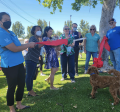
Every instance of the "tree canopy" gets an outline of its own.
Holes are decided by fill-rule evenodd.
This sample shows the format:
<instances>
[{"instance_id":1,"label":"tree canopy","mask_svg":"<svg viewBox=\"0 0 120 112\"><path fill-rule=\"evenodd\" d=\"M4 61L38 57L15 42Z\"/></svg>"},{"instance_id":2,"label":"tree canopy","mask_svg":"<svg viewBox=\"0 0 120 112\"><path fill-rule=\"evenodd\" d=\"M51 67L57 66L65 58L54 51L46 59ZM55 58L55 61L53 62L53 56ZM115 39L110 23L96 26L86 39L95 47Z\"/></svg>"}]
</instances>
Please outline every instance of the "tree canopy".
<instances>
[{"instance_id":1,"label":"tree canopy","mask_svg":"<svg viewBox=\"0 0 120 112\"><path fill-rule=\"evenodd\" d=\"M94 9L95 7L98 3L99 1L102 5L103 4L103 0L75 0L75 2L73 3L71 3L72 9L78 11L80 10L81 6L92 6ZM64 0L43 0L42 5L45 7L51 8L52 7L53 8L53 12L49 12L52 14L54 13L57 8L58 8L60 12L62 11L62 7ZM117 0L116 2L116 6L118 6L118 4L120 8L120 1L120 0ZM41 3L41 0L36 0L40 2L38 3Z\"/></svg>"},{"instance_id":2,"label":"tree canopy","mask_svg":"<svg viewBox=\"0 0 120 112\"><path fill-rule=\"evenodd\" d=\"M13 23L12 27L12 31L15 33L18 38L23 37L24 33L24 28L21 22L17 21L14 23Z\"/></svg>"},{"instance_id":3,"label":"tree canopy","mask_svg":"<svg viewBox=\"0 0 120 112\"><path fill-rule=\"evenodd\" d=\"M85 34L89 32L89 29L90 27L88 22L83 20L83 18L80 22L79 26L78 27L78 31L81 32L83 38L84 36L85 38Z\"/></svg>"}]
</instances>

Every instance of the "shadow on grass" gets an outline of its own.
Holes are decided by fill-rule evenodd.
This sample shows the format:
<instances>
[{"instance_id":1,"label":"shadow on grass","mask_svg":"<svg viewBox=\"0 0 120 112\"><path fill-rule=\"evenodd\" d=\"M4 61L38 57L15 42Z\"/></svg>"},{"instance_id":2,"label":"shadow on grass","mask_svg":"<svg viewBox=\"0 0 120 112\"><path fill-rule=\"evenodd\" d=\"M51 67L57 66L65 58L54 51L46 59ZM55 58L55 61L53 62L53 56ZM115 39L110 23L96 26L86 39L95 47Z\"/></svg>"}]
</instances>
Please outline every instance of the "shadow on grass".
<instances>
[{"instance_id":1,"label":"shadow on grass","mask_svg":"<svg viewBox=\"0 0 120 112\"><path fill-rule=\"evenodd\" d=\"M104 108L106 110L112 111L110 103L113 99L110 94L108 88L103 89L99 89L97 94L96 95L96 99L91 99L89 95L91 91L91 86L89 82L89 77L82 77L80 78L76 78L76 83L70 83L68 82L62 86L59 90L54 91L49 89L49 87L45 88L45 89L40 91L40 87L41 88L45 86L47 86L43 83L36 82L36 86L35 91L40 95L36 97L29 97L28 100L25 100L27 98L24 98L23 104L24 103L31 102L32 104L32 105L31 109L26 110L27 112L31 111L35 111L35 108L37 112L57 112L79 112L81 109L81 112L103 112ZM56 83L56 85L63 85L60 83Z\"/></svg>"},{"instance_id":2,"label":"shadow on grass","mask_svg":"<svg viewBox=\"0 0 120 112\"><path fill-rule=\"evenodd\" d=\"M113 102L113 99L109 92L109 90L108 88L102 89L98 89L98 92L95 99L91 99L89 95L91 91L92 88L90 84L89 75L82 75L85 69L81 68L79 70L80 77L75 77L76 83L70 83L69 79L64 81L59 81L53 85L60 87L60 89L55 91L51 90L50 89L48 84L44 82L41 82L38 80L35 81L33 89L39 96L33 97L31 97L27 96L28 93L25 86L25 93L24 91L23 101L22 101L24 105L30 105L31 107L30 109L22 110L19 111L22 112L113 112L113 111L112 107L110 103ZM3 99L6 97L2 97L1 99L0 97L0 107L2 107L0 110L4 110L1 112L9 112L8 107L6 109L6 100ZM7 82L4 81L6 80L5 77L0 78L0 87L0 88L4 88L6 86L1 85L2 84ZM119 103L116 107L115 105L114 112L120 112L119 111ZM57 77L61 74L61 70L56 73ZM48 70L43 70L43 72L48 72ZM80 65L80 67L84 67L84 65ZM108 75L106 74L99 74L102 75ZM8 84L4 84L6 85ZM49 72L50 74L50 71Z\"/></svg>"},{"instance_id":3,"label":"shadow on grass","mask_svg":"<svg viewBox=\"0 0 120 112\"><path fill-rule=\"evenodd\" d=\"M96 95L96 99L91 99L89 95L92 89L90 84L89 77L85 76L87 77L80 77L75 79L76 81L76 83L72 83L68 82L64 84L63 85L62 82L54 84L62 87L59 88L61 89L54 91L56 90L50 90L50 88L46 86L48 84L42 82L36 81L33 88L39 96L33 97L31 97L27 96L27 92L25 87L25 91L23 99L23 104L28 105L32 106L31 107L30 109L22 110L19 112L104 112L102 111L109 112L107 111L112 112L112 107L110 104L111 100L113 103L113 99L110 94L108 88L102 89L98 89L98 93ZM115 109L114 108L115 112L119 111L119 106L117 105ZM6 104L3 102L4 103L0 103L0 106L5 107ZM4 109L4 111L8 112L5 108ZM2 98L0 98L0 101L2 101ZM62 84L63 86L61 86ZM47 88L44 88L45 87Z\"/></svg>"}]
</instances>

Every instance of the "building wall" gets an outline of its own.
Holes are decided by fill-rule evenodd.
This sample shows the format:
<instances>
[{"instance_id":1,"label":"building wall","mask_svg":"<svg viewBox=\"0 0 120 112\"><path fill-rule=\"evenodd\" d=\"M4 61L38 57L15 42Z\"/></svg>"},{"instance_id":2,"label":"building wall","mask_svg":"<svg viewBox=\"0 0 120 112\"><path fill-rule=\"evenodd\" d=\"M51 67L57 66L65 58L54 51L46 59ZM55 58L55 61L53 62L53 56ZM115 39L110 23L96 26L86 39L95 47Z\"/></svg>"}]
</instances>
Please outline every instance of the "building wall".
<instances>
[{"instance_id":1,"label":"building wall","mask_svg":"<svg viewBox=\"0 0 120 112\"><path fill-rule=\"evenodd\" d=\"M23 43L24 45L24 39L22 38L18 38L22 45Z\"/></svg>"}]
</instances>

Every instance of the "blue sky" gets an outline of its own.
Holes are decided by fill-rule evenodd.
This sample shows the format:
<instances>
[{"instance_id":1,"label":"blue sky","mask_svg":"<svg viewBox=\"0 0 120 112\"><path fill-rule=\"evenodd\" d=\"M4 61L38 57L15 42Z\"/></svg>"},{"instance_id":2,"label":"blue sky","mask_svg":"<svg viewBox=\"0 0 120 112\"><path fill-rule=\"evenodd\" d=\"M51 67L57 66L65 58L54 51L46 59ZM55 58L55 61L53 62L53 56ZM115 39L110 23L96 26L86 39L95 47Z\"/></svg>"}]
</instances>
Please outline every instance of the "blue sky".
<instances>
[{"instance_id":1,"label":"blue sky","mask_svg":"<svg viewBox=\"0 0 120 112\"><path fill-rule=\"evenodd\" d=\"M52 12L52 7L51 9L45 8L41 5L43 4L39 4L38 1L34 0L2 0L5 4L13 10L12 12L9 8L8 8L5 6L0 2L0 12L7 12L9 13L11 17L12 23L15 23L16 21L20 21L23 25L25 28L25 33L27 33L27 26L36 25L38 19L45 20L49 23L50 20L51 27L56 31L63 31L64 23L65 21L70 20L70 15L72 15L71 20L76 23L79 24L81 19L85 20L85 21L89 22L90 25L95 24L97 28L98 31L99 29L99 24L101 16L102 6L103 5L99 3L96 7L95 9L91 7L86 6L81 8L81 10L79 11L73 11L72 8L71 3L75 2L73 1L75 0L64 0L62 12L59 12L58 8L55 13L56 14L50 14L51 10ZM118 6L117 8L115 8L114 16L112 16L116 19L117 23L117 26L120 26L120 10ZM30 22L27 21L22 18L13 12L13 11L17 12L17 13L25 18L30 21ZM23 10L26 12L27 13L25 13L18 8L14 5L15 3L18 6ZM14 4L12 4L11 1L14 3ZM29 16L30 14L32 16ZM33 23L30 23L31 21ZM28 13L29 15L27 15Z\"/></svg>"}]
</instances>

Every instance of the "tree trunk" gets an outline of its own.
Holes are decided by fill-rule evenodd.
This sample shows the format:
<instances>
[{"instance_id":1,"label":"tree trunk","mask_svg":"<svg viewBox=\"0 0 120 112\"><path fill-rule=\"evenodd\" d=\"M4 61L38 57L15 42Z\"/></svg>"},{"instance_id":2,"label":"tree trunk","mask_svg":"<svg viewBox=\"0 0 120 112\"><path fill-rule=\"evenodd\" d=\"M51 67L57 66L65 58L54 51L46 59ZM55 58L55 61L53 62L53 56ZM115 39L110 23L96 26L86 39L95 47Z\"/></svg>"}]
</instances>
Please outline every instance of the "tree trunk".
<instances>
[{"instance_id":1,"label":"tree trunk","mask_svg":"<svg viewBox=\"0 0 120 112\"><path fill-rule=\"evenodd\" d=\"M107 31L110 29L109 24L109 22L108 22L113 16L116 3L116 0L104 0L103 3L102 11L100 23L99 30L99 34L101 38L102 41L104 35L106 35ZM103 68L102 66L101 71L107 71L108 69L112 69L111 68L108 63L108 59L109 53L104 47L102 55L103 63Z\"/></svg>"}]
</instances>

